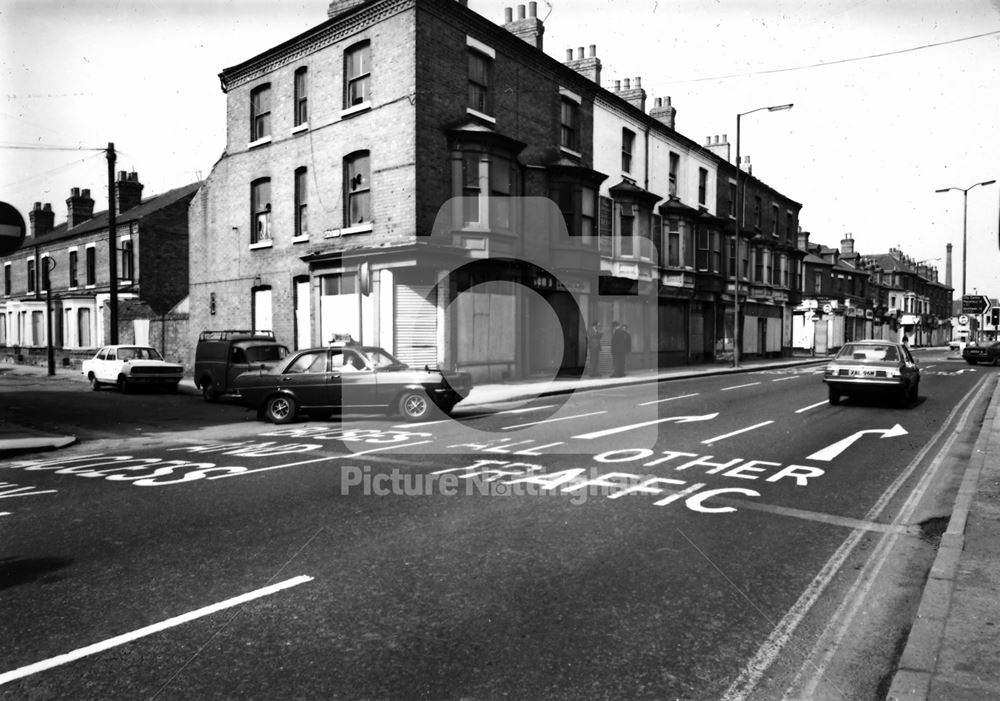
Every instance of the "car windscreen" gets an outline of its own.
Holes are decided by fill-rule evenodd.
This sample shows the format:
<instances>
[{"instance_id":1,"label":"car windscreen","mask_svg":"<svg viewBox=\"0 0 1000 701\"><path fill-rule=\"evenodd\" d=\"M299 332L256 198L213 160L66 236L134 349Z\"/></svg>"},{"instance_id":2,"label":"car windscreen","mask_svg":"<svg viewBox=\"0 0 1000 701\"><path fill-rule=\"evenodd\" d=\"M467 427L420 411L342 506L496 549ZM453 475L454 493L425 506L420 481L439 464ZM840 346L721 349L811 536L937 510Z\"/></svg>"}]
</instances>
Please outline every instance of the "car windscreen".
<instances>
[{"instance_id":1,"label":"car windscreen","mask_svg":"<svg viewBox=\"0 0 1000 701\"><path fill-rule=\"evenodd\" d=\"M162 360L162 356L155 349L146 347L132 347L130 348L119 348L117 352L117 358L120 360Z\"/></svg>"},{"instance_id":2,"label":"car windscreen","mask_svg":"<svg viewBox=\"0 0 1000 701\"><path fill-rule=\"evenodd\" d=\"M287 355L288 351L285 346L275 345L269 345L265 346L255 346L246 348L246 354L247 362L254 363L271 362L281 360Z\"/></svg>"}]
</instances>

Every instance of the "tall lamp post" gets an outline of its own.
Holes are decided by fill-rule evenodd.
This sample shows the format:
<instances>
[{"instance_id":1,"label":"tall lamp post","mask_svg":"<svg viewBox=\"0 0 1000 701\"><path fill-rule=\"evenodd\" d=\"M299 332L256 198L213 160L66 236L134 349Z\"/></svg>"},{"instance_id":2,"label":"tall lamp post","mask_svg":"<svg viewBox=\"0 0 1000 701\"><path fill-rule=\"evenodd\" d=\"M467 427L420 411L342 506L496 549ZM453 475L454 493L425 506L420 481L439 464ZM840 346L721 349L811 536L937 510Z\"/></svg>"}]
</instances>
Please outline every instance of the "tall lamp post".
<instances>
[{"instance_id":1,"label":"tall lamp post","mask_svg":"<svg viewBox=\"0 0 1000 701\"><path fill-rule=\"evenodd\" d=\"M992 180L975 183L967 188L950 187L936 190L935 193L942 193L954 190L959 191L963 193L963 242L962 265L962 296L966 296L966 277L967 255L967 210L968 192L972 189L978 186L984 186L996 183L996 179Z\"/></svg>"},{"instance_id":2,"label":"tall lamp post","mask_svg":"<svg viewBox=\"0 0 1000 701\"><path fill-rule=\"evenodd\" d=\"M740 346L739 300L741 259L740 252L740 236L743 207L741 200L741 192L740 177L742 172L740 160L741 156L740 147L741 117L757 112L766 110L770 112L792 109L793 103L763 107L737 114L736 119L736 215L734 219L734 257L734 333L733 368L739 368Z\"/></svg>"}]
</instances>

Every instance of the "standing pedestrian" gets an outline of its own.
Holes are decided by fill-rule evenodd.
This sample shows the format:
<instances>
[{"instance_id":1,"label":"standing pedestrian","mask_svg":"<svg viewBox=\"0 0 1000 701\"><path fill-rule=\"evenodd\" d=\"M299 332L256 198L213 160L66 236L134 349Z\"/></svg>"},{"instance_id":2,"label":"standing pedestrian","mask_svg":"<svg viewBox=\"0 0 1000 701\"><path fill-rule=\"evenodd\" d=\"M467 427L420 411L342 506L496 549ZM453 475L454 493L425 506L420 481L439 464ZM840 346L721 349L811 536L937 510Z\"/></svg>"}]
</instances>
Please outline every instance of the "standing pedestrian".
<instances>
[{"instance_id":1,"label":"standing pedestrian","mask_svg":"<svg viewBox=\"0 0 1000 701\"><path fill-rule=\"evenodd\" d=\"M613 365L613 371L610 377L623 377L625 374L625 360L629 341L627 332L621 324L617 321L612 321L611 350Z\"/></svg>"},{"instance_id":2,"label":"standing pedestrian","mask_svg":"<svg viewBox=\"0 0 1000 701\"><path fill-rule=\"evenodd\" d=\"M588 373L591 377L598 377L600 373L600 364L601 342L603 334L599 322L595 321L591 326L588 332L588 353L587 357Z\"/></svg>"}]
</instances>

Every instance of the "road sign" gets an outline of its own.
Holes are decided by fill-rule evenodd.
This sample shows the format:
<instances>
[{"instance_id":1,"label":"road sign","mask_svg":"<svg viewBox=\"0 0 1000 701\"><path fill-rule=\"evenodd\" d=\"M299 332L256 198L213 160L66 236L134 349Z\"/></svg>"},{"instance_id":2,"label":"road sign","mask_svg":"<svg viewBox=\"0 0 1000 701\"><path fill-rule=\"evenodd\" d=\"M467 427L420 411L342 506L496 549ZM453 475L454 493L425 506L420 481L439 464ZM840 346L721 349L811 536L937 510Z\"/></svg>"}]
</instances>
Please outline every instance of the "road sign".
<instances>
[{"instance_id":1,"label":"road sign","mask_svg":"<svg viewBox=\"0 0 1000 701\"><path fill-rule=\"evenodd\" d=\"M4 202L0 202L0 256L12 253L20 247L25 237L25 224L23 218L16 208Z\"/></svg>"},{"instance_id":2,"label":"road sign","mask_svg":"<svg viewBox=\"0 0 1000 701\"><path fill-rule=\"evenodd\" d=\"M980 295L965 295L962 299L962 313L970 315L980 315L987 311L990 307L990 301L986 296Z\"/></svg>"},{"instance_id":3,"label":"road sign","mask_svg":"<svg viewBox=\"0 0 1000 701\"><path fill-rule=\"evenodd\" d=\"M958 319L959 325L963 326L967 326L969 322L969 318L967 314L963 314L958 317Z\"/></svg>"}]
</instances>

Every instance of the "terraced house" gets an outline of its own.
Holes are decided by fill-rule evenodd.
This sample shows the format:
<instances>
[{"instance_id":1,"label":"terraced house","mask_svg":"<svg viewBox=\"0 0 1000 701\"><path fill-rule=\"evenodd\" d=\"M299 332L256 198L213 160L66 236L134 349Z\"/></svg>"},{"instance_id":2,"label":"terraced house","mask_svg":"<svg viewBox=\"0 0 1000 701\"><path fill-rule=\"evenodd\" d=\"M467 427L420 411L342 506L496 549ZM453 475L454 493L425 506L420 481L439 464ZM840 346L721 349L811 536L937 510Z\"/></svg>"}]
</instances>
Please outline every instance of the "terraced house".
<instances>
[{"instance_id":1,"label":"terraced house","mask_svg":"<svg viewBox=\"0 0 1000 701\"><path fill-rule=\"evenodd\" d=\"M273 329L281 340L297 347L324 344L339 333L382 346L410 364L440 363L470 371L480 381L582 368L586 352L585 329L593 322L625 321L631 327L635 364L648 366L714 360L732 348L733 276L742 258L745 351L775 354L791 351L791 314L797 270L793 237L800 206L749 175L741 180L759 218L737 233L731 193L737 172L719 145L702 146L675 131L675 109L661 97L648 113L640 79L604 88L596 46L568 50L563 63L543 52L544 27L534 3L507 9L501 24L493 23L455 0L334 0L325 21L220 73L227 100L227 147L190 207L191 335L212 327Z\"/></svg>"}]
</instances>

